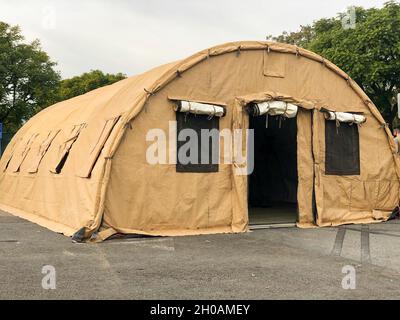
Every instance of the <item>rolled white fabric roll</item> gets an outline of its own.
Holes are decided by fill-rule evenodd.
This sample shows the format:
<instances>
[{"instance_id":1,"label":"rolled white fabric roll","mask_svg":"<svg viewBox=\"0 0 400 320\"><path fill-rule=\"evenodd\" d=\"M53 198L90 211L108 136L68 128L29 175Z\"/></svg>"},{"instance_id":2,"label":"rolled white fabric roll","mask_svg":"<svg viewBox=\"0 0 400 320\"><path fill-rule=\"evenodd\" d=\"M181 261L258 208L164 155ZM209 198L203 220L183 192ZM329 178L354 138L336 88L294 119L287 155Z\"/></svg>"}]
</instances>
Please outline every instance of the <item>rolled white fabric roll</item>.
<instances>
[{"instance_id":1,"label":"rolled white fabric roll","mask_svg":"<svg viewBox=\"0 0 400 320\"><path fill-rule=\"evenodd\" d=\"M327 114L327 120L332 120L347 123L352 123L361 124L365 122L366 122L366 117L362 115L350 113L328 111Z\"/></svg>"},{"instance_id":2,"label":"rolled white fabric roll","mask_svg":"<svg viewBox=\"0 0 400 320\"><path fill-rule=\"evenodd\" d=\"M260 103L257 104L258 110L258 115L260 116L266 114L273 116L277 116L280 115L284 116L288 118L295 118L297 115L298 110L298 106L288 103L281 101L270 101L266 102Z\"/></svg>"},{"instance_id":3,"label":"rolled white fabric roll","mask_svg":"<svg viewBox=\"0 0 400 320\"><path fill-rule=\"evenodd\" d=\"M214 105L188 101L181 101L179 105L175 107L175 111L179 112L197 114L202 115L206 115L219 117L223 117L225 114L225 108L221 106Z\"/></svg>"}]
</instances>

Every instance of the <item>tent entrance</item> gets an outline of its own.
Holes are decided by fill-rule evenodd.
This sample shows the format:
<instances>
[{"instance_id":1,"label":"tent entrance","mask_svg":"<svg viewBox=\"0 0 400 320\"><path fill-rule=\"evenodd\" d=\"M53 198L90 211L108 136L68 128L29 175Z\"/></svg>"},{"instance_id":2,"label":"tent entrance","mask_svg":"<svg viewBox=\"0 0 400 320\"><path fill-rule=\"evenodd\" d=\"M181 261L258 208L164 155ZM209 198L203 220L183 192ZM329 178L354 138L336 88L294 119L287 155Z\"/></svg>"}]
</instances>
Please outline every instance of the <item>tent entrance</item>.
<instances>
[{"instance_id":1,"label":"tent entrance","mask_svg":"<svg viewBox=\"0 0 400 320\"><path fill-rule=\"evenodd\" d=\"M298 182L297 159L297 117L291 119L277 116L253 116L249 115L249 127L254 130L254 172L249 176L248 185L248 198L249 220L251 226L292 225L296 223L298 216L297 194ZM252 156L250 151L249 157Z\"/></svg>"}]
</instances>

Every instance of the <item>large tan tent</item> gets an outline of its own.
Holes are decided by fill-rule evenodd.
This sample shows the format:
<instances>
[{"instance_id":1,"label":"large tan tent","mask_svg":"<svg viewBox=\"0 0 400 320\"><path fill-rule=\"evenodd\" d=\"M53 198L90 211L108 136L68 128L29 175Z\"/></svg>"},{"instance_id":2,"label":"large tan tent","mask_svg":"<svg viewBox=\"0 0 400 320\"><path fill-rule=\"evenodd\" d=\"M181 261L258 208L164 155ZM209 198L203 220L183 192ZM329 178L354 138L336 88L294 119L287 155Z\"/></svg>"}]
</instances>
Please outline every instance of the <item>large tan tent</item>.
<instances>
[{"instance_id":1,"label":"large tan tent","mask_svg":"<svg viewBox=\"0 0 400 320\"><path fill-rule=\"evenodd\" d=\"M254 214L256 225L270 214L277 215L281 211L291 211L299 227L334 226L352 223L373 223L387 220L399 203L399 179L400 169L391 133L377 109L356 83L344 72L318 55L294 46L269 42L234 42L204 50L186 59L169 64L49 107L30 119L15 136L3 155L0 165L0 209L77 239L102 240L116 233L168 236L246 232ZM244 142L237 153L222 135L217 138L218 151L208 149L210 156L217 151L219 162L181 162L177 154L186 145L177 136L185 128L199 133L203 129L217 129L241 133ZM149 163L148 155L157 141L149 139L149 133L165 132L168 142L166 161ZM253 130L253 138L249 140L247 128ZM221 161L228 154L232 162ZM253 170L249 170L249 161L254 162Z\"/></svg>"}]
</instances>

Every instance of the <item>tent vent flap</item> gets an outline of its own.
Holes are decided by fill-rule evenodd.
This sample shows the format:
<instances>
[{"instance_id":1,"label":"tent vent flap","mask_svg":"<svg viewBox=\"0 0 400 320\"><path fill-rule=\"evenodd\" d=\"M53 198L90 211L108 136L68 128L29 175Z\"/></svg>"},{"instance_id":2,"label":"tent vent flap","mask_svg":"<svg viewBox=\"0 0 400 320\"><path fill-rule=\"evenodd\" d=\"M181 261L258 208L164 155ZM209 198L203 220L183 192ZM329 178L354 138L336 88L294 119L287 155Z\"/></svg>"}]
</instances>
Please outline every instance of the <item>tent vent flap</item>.
<instances>
[{"instance_id":1,"label":"tent vent flap","mask_svg":"<svg viewBox=\"0 0 400 320\"><path fill-rule=\"evenodd\" d=\"M96 134L99 136L95 142L90 148L85 156L85 162L80 169L77 175L82 178L90 178L93 169L101 153L114 129L114 135L115 133L114 128L121 117L117 115L117 117L112 118L105 121L100 132Z\"/></svg>"},{"instance_id":2,"label":"tent vent flap","mask_svg":"<svg viewBox=\"0 0 400 320\"><path fill-rule=\"evenodd\" d=\"M37 173L38 171L39 166L41 162L53 141L60 131L61 130L58 130L54 131L50 131L47 136L45 140L38 146L38 149L36 154L33 160L30 169L27 171L30 173Z\"/></svg>"},{"instance_id":3,"label":"tent vent flap","mask_svg":"<svg viewBox=\"0 0 400 320\"><path fill-rule=\"evenodd\" d=\"M16 173L20 171L20 168L31 148L35 140L38 136L39 134L35 133L37 134L32 134L28 140L23 144L18 146L17 147L9 161L9 163L7 167L11 172Z\"/></svg>"},{"instance_id":4,"label":"tent vent flap","mask_svg":"<svg viewBox=\"0 0 400 320\"><path fill-rule=\"evenodd\" d=\"M68 137L64 141L59 147L59 151L56 160L53 164L50 169L50 172L57 174L59 174L65 163L72 147L78 138L81 132L86 126L86 124L82 124L78 125L74 125L72 129L66 137Z\"/></svg>"}]
</instances>

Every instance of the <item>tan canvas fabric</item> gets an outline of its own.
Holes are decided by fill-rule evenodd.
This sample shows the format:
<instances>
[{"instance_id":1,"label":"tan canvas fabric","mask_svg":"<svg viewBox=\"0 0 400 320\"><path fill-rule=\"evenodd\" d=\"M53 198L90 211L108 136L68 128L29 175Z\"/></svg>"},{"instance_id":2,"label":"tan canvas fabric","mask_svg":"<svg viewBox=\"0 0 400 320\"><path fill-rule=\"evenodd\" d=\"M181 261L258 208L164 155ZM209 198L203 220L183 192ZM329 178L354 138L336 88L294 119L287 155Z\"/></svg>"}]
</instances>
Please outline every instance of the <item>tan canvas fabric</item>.
<instances>
[{"instance_id":1,"label":"tan canvas fabric","mask_svg":"<svg viewBox=\"0 0 400 320\"><path fill-rule=\"evenodd\" d=\"M274 52L268 52L268 50L264 50L264 75L270 77L284 78L286 73L287 55L282 54Z\"/></svg>"},{"instance_id":2,"label":"tan canvas fabric","mask_svg":"<svg viewBox=\"0 0 400 320\"><path fill-rule=\"evenodd\" d=\"M103 126L100 131L97 139L94 139L92 145L88 151L90 151L86 155L86 160L83 166L79 171L78 176L84 178L89 178L96 162L99 156L101 151L111 134L111 133L120 117L115 117L105 121Z\"/></svg>"},{"instance_id":3,"label":"tan canvas fabric","mask_svg":"<svg viewBox=\"0 0 400 320\"><path fill-rule=\"evenodd\" d=\"M79 136L80 133L85 126L85 124L82 124L78 125L74 125L71 129L67 134L61 144L59 145L57 155L53 164L50 168L51 173L58 173L59 169L58 170L59 167L65 159L65 158L69 153L70 152L72 147L77 140Z\"/></svg>"},{"instance_id":4,"label":"tan canvas fabric","mask_svg":"<svg viewBox=\"0 0 400 320\"><path fill-rule=\"evenodd\" d=\"M33 144L37 138L39 134L37 133L33 133L35 134L30 135L27 140L23 140L16 148L8 166L8 170L14 173L19 171L21 166L21 165L27 156L32 147Z\"/></svg>"},{"instance_id":5,"label":"tan canvas fabric","mask_svg":"<svg viewBox=\"0 0 400 320\"><path fill-rule=\"evenodd\" d=\"M27 171L30 173L37 173L40 163L43 158L48 150L48 149L55 138L60 131L61 130L54 130L49 132L44 140L37 144L35 151L35 155L34 159L31 160L32 165L30 169Z\"/></svg>"},{"instance_id":6,"label":"tan canvas fabric","mask_svg":"<svg viewBox=\"0 0 400 320\"><path fill-rule=\"evenodd\" d=\"M247 176L236 174L246 163L220 164L218 173L177 173L174 164L150 165L146 160L146 151L151 143L145 140L149 129L157 128L169 132L170 122L176 119L173 99L178 99L227 106L227 115L220 119L220 129L248 129L248 116L244 109L248 103L275 100L290 102L300 107L298 115L299 227L315 226L312 208L312 193L315 188L318 227L351 223L384 221L399 202L399 182L400 168L393 141L381 115L362 90L345 73L329 62L315 54L293 46L266 42L237 42L222 45L202 51L186 59L162 66L145 73L96 90L45 109L26 123L8 146L0 162L0 208L59 232L70 235L83 228L86 239L100 231L98 240L117 232L157 235L182 235L224 232L245 232L248 227L247 198ZM361 175L345 177L325 175L325 120L321 108L339 112L362 112L368 120L360 128ZM60 173L55 169L65 159ZM177 137L169 137L171 146ZM221 136L221 150L225 144ZM246 154L246 143L241 151ZM177 156L171 153L168 158Z\"/></svg>"}]
</instances>

